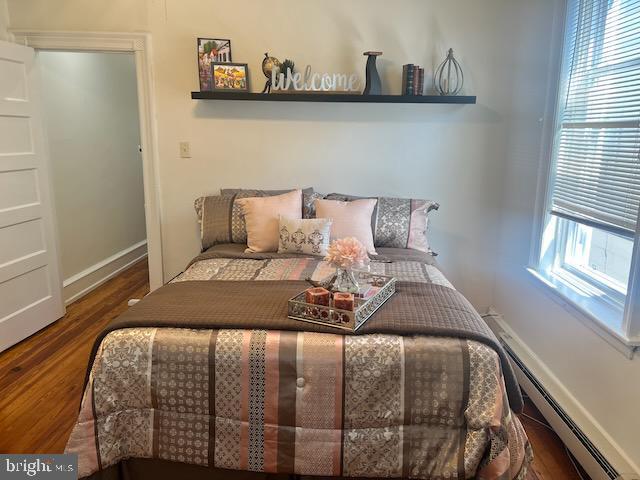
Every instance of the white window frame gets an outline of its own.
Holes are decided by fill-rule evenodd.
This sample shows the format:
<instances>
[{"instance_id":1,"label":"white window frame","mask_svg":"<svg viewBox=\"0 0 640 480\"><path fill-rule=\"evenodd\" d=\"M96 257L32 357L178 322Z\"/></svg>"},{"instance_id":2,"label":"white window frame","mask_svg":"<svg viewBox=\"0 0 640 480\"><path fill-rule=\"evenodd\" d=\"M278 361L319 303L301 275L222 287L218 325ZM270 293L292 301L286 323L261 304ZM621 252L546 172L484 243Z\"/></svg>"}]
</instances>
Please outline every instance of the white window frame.
<instances>
[{"instance_id":1,"label":"white window frame","mask_svg":"<svg viewBox=\"0 0 640 480\"><path fill-rule=\"evenodd\" d=\"M558 235L568 235L566 223L549 213L553 185L552 178L559 129L558 118L558 100L561 92L565 91L568 66L563 64L565 41L566 15L568 1L559 2L554 21L552 44L559 47L552 50L547 88L547 100L544 116L541 120L543 124L535 215L528 270L535 282L556 301L615 348L630 358L640 346L640 215L634 238L634 244L627 290L624 306L620 306L619 302L612 301L613 295L607 300L588 298L580 288L580 282L585 280L585 276L577 275L569 282L560 275L550 274L551 267L559 261ZM558 230L557 224L561 224L558 233L552 238L544 238L545 232L552 228ZM541 258L543 240L551 257ZM595 287L591 282L585 281L582 286L587 290Z\"/></svg>"}]
</instances>

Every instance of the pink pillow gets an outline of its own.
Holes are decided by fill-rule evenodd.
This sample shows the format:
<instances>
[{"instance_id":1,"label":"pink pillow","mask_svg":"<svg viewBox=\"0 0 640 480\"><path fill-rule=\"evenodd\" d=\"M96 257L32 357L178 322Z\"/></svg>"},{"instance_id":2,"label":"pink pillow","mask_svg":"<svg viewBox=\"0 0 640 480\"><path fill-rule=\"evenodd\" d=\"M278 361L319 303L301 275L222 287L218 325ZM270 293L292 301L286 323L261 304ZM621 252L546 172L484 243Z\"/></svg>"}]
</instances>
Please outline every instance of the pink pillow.
<instances>
[{"instance_id":1,"label":"pink pillow","mask_svg":"<svg viewBox=\"0 0 640 480\"><path fill-rule=\"evenodd\" d=\"M295 219L302 219L302 191L299 189L280 195L268 197L254 197L238 199L236 201L240 206L245 218L247 234L247 252L277 252L279 242L279 216Z\"/></svg>"},{"instance_id":2,"label":"pink pillow","mask_svg":"<svg viewBox=\"0 0 640 480\"><path fill-rule=\"evenodd\" d=\"M316 213L316 218L329 218L333 220L331 228L331 240L348 237L355 237L363 244L369 254L377 254L374 247L372 228L371 225L372 215L377 202L377 199L361 199L348 202L343 201L319 199L315 201Z\"/></svg>"}]
</instances>

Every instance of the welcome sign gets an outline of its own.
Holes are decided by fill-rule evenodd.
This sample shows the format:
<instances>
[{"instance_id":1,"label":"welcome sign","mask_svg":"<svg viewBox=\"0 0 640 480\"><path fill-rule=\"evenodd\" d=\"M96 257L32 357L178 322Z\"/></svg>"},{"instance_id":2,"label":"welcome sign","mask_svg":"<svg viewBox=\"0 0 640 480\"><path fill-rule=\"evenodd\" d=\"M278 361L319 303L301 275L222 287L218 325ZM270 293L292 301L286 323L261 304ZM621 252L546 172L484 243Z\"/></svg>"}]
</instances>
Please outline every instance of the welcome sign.
<instances>
[{"instance_id":1,"label":"welcome sign","mask_svg":"<svg viewBox=\"0 0 640 480\"><path fill-rule=\"evenodd\" d=\"M273 90L316 91L330 91L359 92L360 88L360 82L357 74L335 73L312 73L311 66L307 65L304 71L304 75L299 72L293 72L288 68L285 75L278 67L274 67L272 77L272 86Z\"/></svg>"}]
</instances>

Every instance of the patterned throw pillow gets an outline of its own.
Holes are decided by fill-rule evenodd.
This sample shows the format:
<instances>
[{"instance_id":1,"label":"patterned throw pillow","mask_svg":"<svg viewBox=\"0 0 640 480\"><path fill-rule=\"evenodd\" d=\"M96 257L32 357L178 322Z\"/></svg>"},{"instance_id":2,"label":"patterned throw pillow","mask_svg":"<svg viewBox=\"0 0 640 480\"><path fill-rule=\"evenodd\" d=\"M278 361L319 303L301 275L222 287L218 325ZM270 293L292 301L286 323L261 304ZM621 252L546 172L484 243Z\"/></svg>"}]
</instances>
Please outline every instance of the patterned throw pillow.
<instances>
[{"instance_id":1,"label":"patterned throw pillow","mask_svg":"<svg viewBox=\"0 0 640 480\"><path fill-rule=\"evenodd\" d=\"M292 219L281 216L279 226L279 244L278 253L297 253L318 256L325 256L330 242L331 219Z\"/></svg>"},{"instance_id":2,"label":"patterned throw pillow","mask_svg":"<svg viewBox=\"0 0 640 480\"><path fill-rule=\"evenodd\" d=\"M434 254L429 245L427 237L428 219L428 212L439 209L439 204L429 200L396 198L390 197L359 197L343 194L333 193L324 197L327 199L347 201L365 198L377 198L378 202L372 216L372 228L374 235L374 246L380 247L407 248Z\"/></svg>"},{"instance_id":3,"label":"patterned throw pillow","mask_svg":"<svg viewBox=\"0 0 640 480\"><path fill-rule=\"evenodd\" d=\"M316 217L315 201L318 199L324 199L325 195L317 192L313 192L307 193L303 190L303 219L312 219Z\"/></svg>"}]
</instances>

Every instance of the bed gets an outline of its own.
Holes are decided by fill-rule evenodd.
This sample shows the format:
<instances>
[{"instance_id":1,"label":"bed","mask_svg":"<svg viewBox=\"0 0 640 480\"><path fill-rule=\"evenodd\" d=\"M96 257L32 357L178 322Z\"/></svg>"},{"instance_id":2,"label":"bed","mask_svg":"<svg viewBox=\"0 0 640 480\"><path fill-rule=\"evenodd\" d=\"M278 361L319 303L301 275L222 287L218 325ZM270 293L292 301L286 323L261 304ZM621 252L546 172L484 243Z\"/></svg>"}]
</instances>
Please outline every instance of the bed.
<instances>
[{"instance_id":1,"label":"bed","mask_svg":"<svg viewBox=\"0 0 640 480\"><path fill-rule=\"evenodd\" d=\"M286 318L286 298L305 287L304 278L323 279L332 271L321 259L291 254L246 254L241 244L216 245L195 258L173 282L156 290L107 327L95 342L78 419L65 451L78 454L80 477L109 479L132 478L289 478L293 475L335 477L453 479L457 478L524 479L533 454L524 431L514 412L523 408L521 394L503 350L484 322L444 276L431 255L407 249L381 248L371 264L371 271L396 276L398 292L355 336Z\"/></svg>"}]
</instances>

